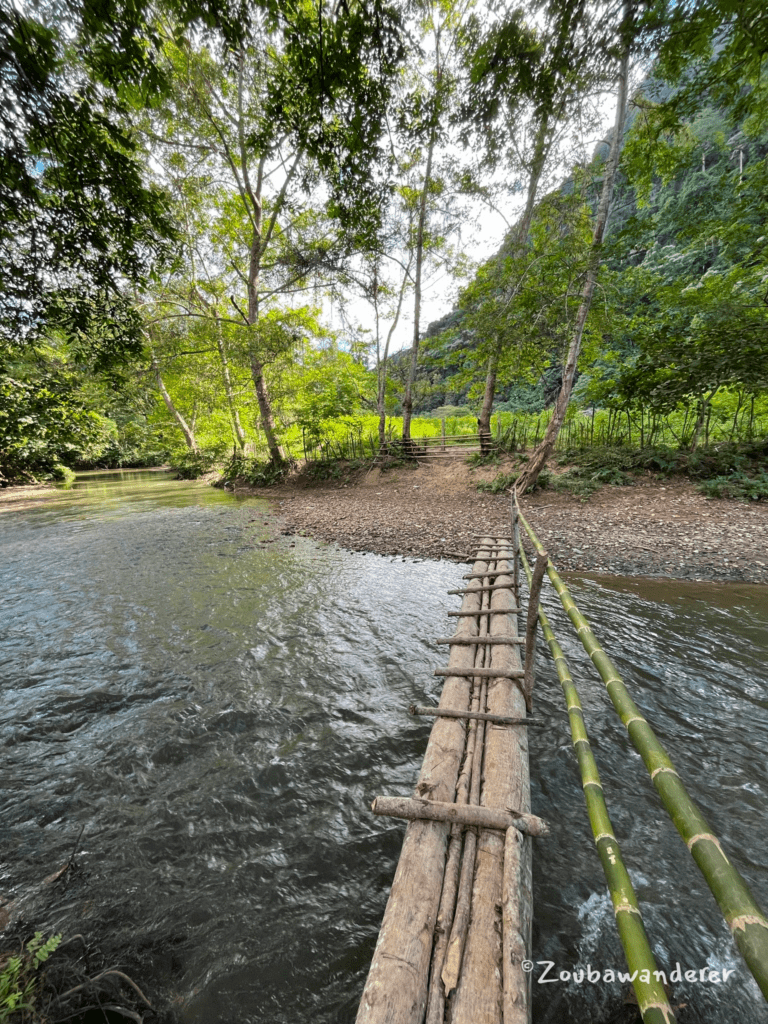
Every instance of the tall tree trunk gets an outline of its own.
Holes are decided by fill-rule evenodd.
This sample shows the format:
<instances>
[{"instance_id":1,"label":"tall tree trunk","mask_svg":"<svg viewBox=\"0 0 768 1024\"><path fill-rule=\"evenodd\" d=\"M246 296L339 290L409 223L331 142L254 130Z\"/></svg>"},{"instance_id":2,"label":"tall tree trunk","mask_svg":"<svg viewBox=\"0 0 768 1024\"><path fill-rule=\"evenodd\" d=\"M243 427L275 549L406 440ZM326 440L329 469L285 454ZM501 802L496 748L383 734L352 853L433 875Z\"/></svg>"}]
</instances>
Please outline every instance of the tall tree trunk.
<instances>
[{"instance_id":1,"label":"tall tree trunk","mask_svg":"<svg viewBox=\"0 0 768 1024\"><path fill-rule=\"evenodd\" d=\"M483 401L478 419L478 432L480 441L481 453L485 455L490 448L490 441L491 433L490 424L496 385L499 352L498 343L489 357Z\"/></svg>"},{"instance_id":2,"label":"tall tree trunk","mask_svg":"<svg viewBox=\"0 0 768 1024\"><path fill-rule=\"evenodd\" d=\"M217 320L217 329L216 333L217 343L222 369L222 376L234 434L241 451L245 450L246 436L241 424L237 407L235 402L227 354L222 332L221 322Z\"/></svg>"},{"instance_id":3,"label":"tall tree trunk","mask_svg":"<svg viewBox=\"0 0 768 1024\"><path fill-rule=\"evenodd\" d=\"M696 452L702 429L708 416L713 398L719 389L719 385L705 397L699 400L698 415L690 443L690 453Z\"/></svg>"},{"instance_id":4,"label":"tall tree trunk","mask_svg":"<svg viewBox=\"0 0 768 1024\"><path fill-rule=\"evenodd\" d=\"M191 451L196 452L197 448L196 442L193 430L186 422L182 414L176 407L164 384L157 359L153 350L151 350L151 365L154 377L159 391L168 410L176 422L183 434L186 445Z\"/></svg>"},{"instance_id":5,"label":"tall tree trunk","mask_svg":"<svg viewBox=\"0 0 768 1024\"><path fill-rule=\"evenodd\" d=\"M286 462L286 455L277 438L276 426L258 342L258 326L260 306L259 284L262 249L262 211L259 188L254 206L254 217L249 266L248 287L249 362L260 413L260 419L267 443L271 462L276 465Z\"/></svg>"},{"instance_id":6,"label":"tall tree trunk","mask_svg":"<svg viewBox=\"0 0 768 1024\"><path fill-rule=\"evenodd\" d=\"M522 217L516 227L514 239L514 250L518 255L526 246L534 211L537 192L550 146L547 138L551 116L545 112L542 117L535 140L525 209ZM491 432L490 424L494 400L499 358L501 353L501 339L498 338L489 357L483 401L478 419L478 430L481 442L481 449L485 451L484 440L490 438Z\"/></svg>"},{"instance_id":7,"label":"tall tree trunk","mask_svg":"<svg viewBox=\"0 0 768 1024\"><path fill-rule=\"evenodd\" d=\"M565 365L562 384L551 419L541 442L535 450L517 482L518 493L523 493L534 485L540 473L553 451L564 420L572 391L585 324L588 316L601 262L601 249L605 227L613 195L615 178L623 143L628 91L628 73L631 45L634 8L632 3L625 3L622 14L621 30L625 37L618 77L617 104L614 132L608 159L606 163L600 200L598 206L586 277L583 287L572 338Z\"/></svg>"},{"instance_id":8,"label":"tall tree trunk","mask_svg":"<svg viewBox=\"0 0 768 1024\"><path fill-rule=\"evenodd\" d=\"M400 318L405 293L410 269L410 260L404 274L399 293L397 306L394 319L388 331L382 357L379 362L378 369L377 409L379 417L379 424L378 429L380 446L385 445L386 411L386 389L388 354L391 340Z\"/></svg>"},{"instance_id":9,"label":"tall tree trunk","mask_svg":"<svg viewBox=\"0 0 768 1024\"><path fill-rule=\"evenodd\" d=\"M420 202L416 244L416 259L414 289L414 317L412 346L403 404L403 426L402 435L404 440L409 440L413 403L413 394L420 338L420 318L423 258L428 192L431 182L433 157L436 140L436 129L433 124L430 132L424 181Z\"/></svg>"}]
</instances>

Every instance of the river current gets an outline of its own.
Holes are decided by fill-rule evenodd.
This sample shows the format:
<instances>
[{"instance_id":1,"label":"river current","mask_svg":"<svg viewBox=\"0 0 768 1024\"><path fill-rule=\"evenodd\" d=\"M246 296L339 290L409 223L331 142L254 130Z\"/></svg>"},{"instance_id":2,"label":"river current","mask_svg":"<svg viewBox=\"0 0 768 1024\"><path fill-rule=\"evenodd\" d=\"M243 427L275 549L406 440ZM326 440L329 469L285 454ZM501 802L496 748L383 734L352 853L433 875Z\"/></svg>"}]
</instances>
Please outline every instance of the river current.
<instances>
[{"instance_id":1,"label":"river current","mask_svg":"<svg viewBox=\"0 0 768 1024\"><path fill-rule=\"evenodd\" d=\"M0 513L0 897L27 901L31 925L86 935L176 1009L183 1024L352 1024L400 850L405 824L372 817L369 808L374 795L411 793L430 729L407 715L408 704L436 702L441 682L432 675L447 655L432 639L454 630L446 612L459 606L445 591L460 586L464 565L351 553L301 537L276 537L275 514L265 500L240 500L200 484L171 481L161 473L89 474L35 509ZM759 903L768 909L768 588L570 576L571 590ZM542 599L574 672L617 837L633 878L660 969L696 970L696 980L673 984L673 1002L686 1004L688 1019L727 1024L768 1021L767 1007L735 947L708 888L667 815L551 589ZM532 805L552 826L552 836L536 842L534 857L534 1024L600 1024L614 1016L623 1001L620 983L559 980L559 972L626 970L588 820L559 684L542 646L534 709L544 725L531 732ZM78 867L68 883L38 892L39 882L68 859L82 828ZM700 981L702 969L731 972L725 982Z\"/></svg>"}]
</instances>

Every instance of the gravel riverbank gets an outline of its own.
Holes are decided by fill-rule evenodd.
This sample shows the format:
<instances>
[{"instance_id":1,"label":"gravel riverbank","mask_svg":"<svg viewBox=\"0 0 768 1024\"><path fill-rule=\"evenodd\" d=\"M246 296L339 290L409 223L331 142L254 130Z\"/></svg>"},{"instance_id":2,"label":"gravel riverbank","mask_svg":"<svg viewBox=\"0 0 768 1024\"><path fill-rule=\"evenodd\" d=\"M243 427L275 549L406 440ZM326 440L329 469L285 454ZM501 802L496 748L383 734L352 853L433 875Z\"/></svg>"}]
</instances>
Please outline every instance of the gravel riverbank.
<instances>
[{"instance_id":1,"label":"gravel riverbank","mask_svg":"<svg viewBox=\"0 0 768 1024\"><path fill-rule=\"evenodd\" d=\"M768 504L706 499L689 480L667 480L650 477L639 478L633 486L606 486L584 501L566 492L543 490L523 499L522 508L559 569L710 581L735 581L768 584ZM509 531L509 498L477 491L477 481L488 480L510 467L471 468L462 460L448 460L386 471L357 471L339 479L314 483L300 476L281 486L253 490L252 494L268 498L282 518L285 534L302 534L334 542L347 549L410 557L466 559L476 550L478 534Z\"/></svg>"}]
</instances>

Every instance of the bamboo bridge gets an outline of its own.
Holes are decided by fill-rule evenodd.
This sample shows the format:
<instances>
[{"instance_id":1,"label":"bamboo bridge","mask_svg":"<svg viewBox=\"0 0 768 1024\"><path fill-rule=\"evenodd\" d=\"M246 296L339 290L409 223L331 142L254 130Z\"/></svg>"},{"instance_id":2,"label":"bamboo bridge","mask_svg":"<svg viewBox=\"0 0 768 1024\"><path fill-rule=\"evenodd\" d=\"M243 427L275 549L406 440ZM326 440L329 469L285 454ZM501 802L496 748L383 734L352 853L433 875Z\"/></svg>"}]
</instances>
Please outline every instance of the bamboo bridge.
<instances>
[{"instance_id":1,"label":"bamboo bridge","mask_svg":"<svg viewBox=\"0 0 768 1024\"><path fill-rule=\"evenodd\" d=\"M601 647L513 497L509 536L482 536L465 589L450 592L463 596L455 635L436 640L449 648L448 664L434 673L446 679L438 707L410 707L411 713L435 718L413 797L376 797L373 812L410 820L358 1012L356 1024L528 1024L531 1018L532 863L534 840L545 842L550 826L531 811L527 738L535 683L535 639L538 624L551 652L564 696L588 814L640 1012L645 1024L671 1024L676 1021L642 921L641 909L611 824L578 693L562 650L538 601L543 580L547 574L649 773L662 802L713 893L749 970L768 1000L768 921L687 790L651 727L632 700L614 664ZM523 621L520 581L521 567L527 577L529 598ZM522 525L536 555L531 567L521 537Z\"/></svg>"}]
</instances>

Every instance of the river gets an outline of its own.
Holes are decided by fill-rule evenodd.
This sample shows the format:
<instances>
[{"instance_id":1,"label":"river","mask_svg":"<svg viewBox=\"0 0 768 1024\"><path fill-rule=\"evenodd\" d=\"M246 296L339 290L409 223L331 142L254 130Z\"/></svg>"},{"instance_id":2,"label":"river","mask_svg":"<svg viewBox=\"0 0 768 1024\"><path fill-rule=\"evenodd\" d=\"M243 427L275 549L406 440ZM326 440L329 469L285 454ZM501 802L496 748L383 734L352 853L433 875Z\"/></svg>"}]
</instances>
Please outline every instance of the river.
<instances>
[{"instance_id":1,"label":"river","mask_svg":"<svg viewBox=\"0 0 768 1024\"><path fill-rule=\"evenodd\" d=\"M368 809L374 795L411 793L430 728L407 715L408 704L437 701L440 683L431 673L446 655L431 639L454 628L444 613L459 606L445 591L461 585L462 565L351 553L301 537L282 537L269 504L153 473L88 474L33 509L0 512L0 656L2 660L0 819L0 895L28 901L29 922L46 931L83 932L174 1008L183 1024L352 1024L401 845L404 824L373 818ZM768 907L768 588L571 576L571 589L727 850L764 908ZM550 590L543 602L574 670L615 829L635 884L659 966L697 971L697 981L673 985L674 1001L687 1004L687 1020L768 1023L765 1004L734 946L710 892L659 802L640 760ZM547 960L560 970L625 968L589 827L559 683L542 652L534 710L545 726L530 733L533 810L552 822L552 836L536 843L534 866L534 1022L595 1024L612 1019L621 1003L621 985L540 980ZM84 825L76 874L35 898L36 885L67 859ZM733 972L723 984L698 981L703 967Z\"/></svg>"}]
</instances>

